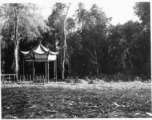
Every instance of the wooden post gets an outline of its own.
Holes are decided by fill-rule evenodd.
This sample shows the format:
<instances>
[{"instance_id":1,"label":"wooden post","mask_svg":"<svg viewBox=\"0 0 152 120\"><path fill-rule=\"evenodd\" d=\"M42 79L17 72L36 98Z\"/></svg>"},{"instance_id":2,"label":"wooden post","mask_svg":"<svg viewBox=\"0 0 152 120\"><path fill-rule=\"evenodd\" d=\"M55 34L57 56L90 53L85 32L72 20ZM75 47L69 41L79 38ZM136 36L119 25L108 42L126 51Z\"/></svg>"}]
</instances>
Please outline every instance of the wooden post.
<instances>
[{"instance_id":1,"label":"wooden post","mask_svg":"<svg viewBox=\"0 0 152 120\"><path fill-rule=\"evenodd\" d=\"M57 83L57 55L56 54L56 59L55 63L56 63L55 65L56 69L55 78Z\"/></svg>"},{"instance_id":2,"label":"wooden post","mask_svg":"<svg viewBox=\"0 0 152 120\"><path fill-rule=\"evenodd\" d=\"M56 78L56 61L54 61L54 78L52 79Z\"/></svg>"},{"instance_id":3,"label":"wooden post","mask_svg":"<svg viewBox=\"0 0 152 120\"><path fill-rule=\"evenodd\" d=\"M23 75L24 73L24 58L23 60Z\"/></svg>"},{"instance_id":4,"label":"wooden post","mask_svg":"<svg viewBox=\"0 0 152 120\"><path fill-rule=\"evenodd\" d=\"M43 76L43 86L45 81L45 76Z\"/></svg>"},{"instance_id":5,"label":"wooden post","mask_svg":"<svg viewBox=\"0 0 152 120\"><path fill-rule=\"evenodd\" d=\"M37 85L38 76L36 76L36 83Z\"/></svg>"},{"instance_id":6,"label":"wooden post","mask_svg":"<svg viewBox=\"0 0 152 120\"><path fill-rule=\"evenodd\" d=\"M7 83L10 83L10 74L9 77L9 82Z\"/></svg>"},{"instance_id":7,"label":"wooden post","mask_svg":"<svg viewBox=\"0 0 152 120\"><path fill-rule=\"evenodd\" d=\"M25 79L26 75L25 77L23 74L23 85L25 81Z\"/></svg>"},{"instance_id":8,"label":"wooden post","mask_svg":"<svg viewBox=\"0 0 152 120\"><path fill-rule=\"evenodd\" d=\"M21 80L21 75L18 75L18 77L20 80L19 79L20 83L20 85L22 81Z\"/></svg>"},{"instance_id":9,"label":"wooden post","mask_svg":"<svg viewBox=\"0 0 152 120\"><path fill-rule=\"evenodd\" d=\"M47 77L47 65L45 61L45 72L46 80L48 80ZM47 82L48 84L48 81Z\"/></svg>"},{"instance_id":10,"label":"wooden post","mask_svg":"<svg viewBox=\"0 0 152 120\"><path fill-rule=\"evenodd\" d=\"M32 67L33 71L33 83L34 81L34 72L35 74L34 65L34 59L33 61L33 67L32 65L33 69Z\"/></svg>"},{"instance_id":11,"label":"wooden post","mask_svg":"<svg viewBox=\"0 0 152 120\"><path fill-rule=\"evenodd\" d=\"M40 78L40 83L43 83L43 75L41 75Z\"/></svg>"},{"instance_id":12,"label":"wooden post","mask_svg":"<svg viewBox=\"0 0 152 120\"><path fill-rule=\"evenodd\" d=\"M4 84L4 77L5 76L1 75L2 84Z\"/></svg>"},{"instance_id":13,"label":"wooden post","mask_svg":"<svg viewBox=\"0 0 152 120\"><path fill-rule=\"evenodd\" d=\"M31 75L28 76L30 77L29 84L31 83Z\"/></svg>"},{"instance_id":14,"label":"wooden post","mask_svg":"<svg viewBox=\"0 0 152 120\"><path fill-rule=\"evenodd\" d=\"M48 79L48 83L49 81L49 61L47 59L47 64L48 68L47 73L48 77L47 75Z\"/></svg>"}]
</instances>

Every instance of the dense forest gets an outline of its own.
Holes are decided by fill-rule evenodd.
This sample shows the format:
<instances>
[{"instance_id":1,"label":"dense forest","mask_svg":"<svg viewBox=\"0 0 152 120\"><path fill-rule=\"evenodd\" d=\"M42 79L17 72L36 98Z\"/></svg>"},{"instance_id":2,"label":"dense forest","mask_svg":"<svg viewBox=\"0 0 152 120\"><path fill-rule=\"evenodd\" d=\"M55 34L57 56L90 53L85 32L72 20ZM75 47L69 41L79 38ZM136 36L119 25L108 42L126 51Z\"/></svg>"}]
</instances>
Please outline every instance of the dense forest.
<instances>
[{"instance_id":1,"label":"dense forest","mask_svg":"<svg viewBox=\"0 0 152 120\"><path fill-rule=\"evenodd\" d=\"M111 24L111 18L107 17L103 10L96 5L92 5L91 10L86 10L84 3L79 3L78 8L73 16L74 17L66 17L67 10L71 10L65 4L61 3L56 3L53 7L47 20L44 20L39 11L39 9L36 5L32 4L23 4L19 3L13 4L4 4L0 6L0 25L1 57L1 70L2 74L15 73L15 68L18 67L17 72L22 75L22 56L19 51L22 50L24 51L32 49L35 46L41 41L43 45L49 48L53 51L59 51L58 60L58 78L62 78L63 60L64 60L65 73L65 78L69 76L78 76L82 78L86 76L97 76L106 75L108 76L118 74L130 76L137 76L142 77L146 79L150 78L151 69L150 50L150 9L150 2L141 2L135 4L134 8L134 12L139 18L141 22L135 21L129 21L123 24L118 24L115 26ZM32 68L30 63L26 63L26 71L32 73ZM53 69L53 63L50 63L50 69ZM64 40L66 35L66 45ZM65 53L65 59L63 58Z\"/></svg>"}]
</instances>

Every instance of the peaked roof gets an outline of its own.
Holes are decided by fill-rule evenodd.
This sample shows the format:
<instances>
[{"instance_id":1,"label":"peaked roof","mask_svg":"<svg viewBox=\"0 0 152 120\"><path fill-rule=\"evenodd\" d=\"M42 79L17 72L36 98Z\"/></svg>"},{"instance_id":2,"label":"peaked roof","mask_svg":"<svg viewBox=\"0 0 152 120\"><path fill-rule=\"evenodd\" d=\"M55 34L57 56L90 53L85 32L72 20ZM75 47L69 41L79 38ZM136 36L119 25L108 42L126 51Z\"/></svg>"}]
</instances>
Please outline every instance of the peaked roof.
<instances>
[{"instance_id":1,"label":"peaked roof","mask_svg":"<svg viewBox=\"0 0 152 120\"><path fill-rule=\"evenodd\" d=\"M47 53L45 52L49 52L49 49L45 47L41 44L39 44L39 45L32 49L35 53L42 54Z\"/></svg>"},{"instance_id":2,"label":"peaked roof","mask_svg":"<svg viewBox=\"0 0 152 120\"><path fill-rule=\"evenodd\" d=\"M45 60L51 61L55 61L56 60L56 56L58 53L59 52L55 52L49 51L51 50L47 48L41 44L39 44L39 45L35 47L30 51L21 51L21 52L24 56L26 60L31 60L35 59L37 61L47 61ZM32 53L34 54L31 54Z\"/></svg>"}]
</instances>

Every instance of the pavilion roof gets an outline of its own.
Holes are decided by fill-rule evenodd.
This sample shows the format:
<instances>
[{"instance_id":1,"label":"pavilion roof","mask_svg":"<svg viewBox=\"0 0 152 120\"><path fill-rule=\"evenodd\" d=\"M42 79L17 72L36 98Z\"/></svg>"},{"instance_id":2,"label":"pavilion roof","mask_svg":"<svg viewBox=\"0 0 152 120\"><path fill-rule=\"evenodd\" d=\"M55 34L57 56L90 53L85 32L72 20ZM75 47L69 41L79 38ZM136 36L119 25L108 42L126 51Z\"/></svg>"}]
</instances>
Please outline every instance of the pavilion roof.
<instances>
[{"instance_id":1,"label":"pavilion roof","mask_svg":"<svg viewBox=\"0 0 152 120\"><path fill-rule=\"evenodd\" d=\"M32 50L28 51L22 51L20 52L24 55L25 59L25 60L30 61L34 60L37 61L42 62L40 61L44 62L42 61L48 61L46 60L51 61L55 61L57 57L56 57L58 53L59 52L55 52L49 51L51 50L47 48L41 44L39 44L39 45L33 48Z\"/></svg>"}]
</instances>

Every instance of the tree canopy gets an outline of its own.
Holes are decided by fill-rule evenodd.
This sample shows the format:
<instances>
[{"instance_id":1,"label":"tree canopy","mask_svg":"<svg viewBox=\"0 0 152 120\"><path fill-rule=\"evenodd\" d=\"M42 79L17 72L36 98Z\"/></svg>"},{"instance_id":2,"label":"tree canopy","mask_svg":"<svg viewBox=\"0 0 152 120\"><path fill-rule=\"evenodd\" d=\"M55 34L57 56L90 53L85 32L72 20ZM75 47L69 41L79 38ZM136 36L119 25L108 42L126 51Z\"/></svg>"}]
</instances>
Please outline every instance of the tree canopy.
<instances>
[{"instance_id":1,"label":"tree canopy","mask_svg":"<svg viewBox=\"0 0 152 120\"><path fill-rule=\"evenodd\" d=\"M64 49L64 18L65 20L65 27L67 47L65 54L65 77L70 76L77 76L82 77L89 76L99 76L102 74L112 75L114 74L121 73L126 75L145 76L146 78L150 78L150 37L150 3L146 2L140 2L135 4L134 9L135 14L136 14L142 22L134 21L136 22L130 20L123 24L111 25L111 18L107 17L105 12L95 4L88 10L85 9L85 5L83 3L79 3L78 8L75 12L74 17L68 17L65 19L67 9L67 5L63 3L58 3L54 4L52 11L48 18L44 23L44 21L38 12L35 12L38 10L36 6L32 4L17 4L19 7L19 15L18 36L22 38L22 41L27 41L20 44L19 46L27 50L27 47L37 44L32 41L41 36L42 42L45 46L49 47L52 51L59 51L60 53L58 57L58 77L61 78L62 74L62 68ZM13 43L11 42L14 36L14 30L13 13L12 4L5 4L0 7L0 25L2 32L1 36L3 37L2 40L1 45L5 44L7 46L5 53L2 47L2 62L4 73L7 73L8 69L4 68L7 66L13 65L13 62L9 64L3 64L3 62L8 63L6 54L11 53Z\"/></svg>"},{"instance_id":2,"label":"tree canopy","mask_svg":"<svg viewBox=\"0 0 152 120\"><path fill-rule=\"evenodd\" d=\"M2 41L2 47L6 48L9 44L12 50L13 47L14 49L14 53L11 52L10 54L14 54L15 62L16 73L18 73L18 68L19 70L18 64L19 56L18 54L20 41L30 41L36 39L36 38L41 36L41 32L43 31L43 32L47 30L48 28L43 20L41 15L37 13L38 7L34 4L13 3L12 3L8 4L2 4L2 6L0 6L0 17L2 22L3 22L1 34L3 36ZM6 56L2 57L2 58L6 57L8 59ZM11 66L14 67L14 64ZM2 61L6 61L4 60L2 59ZM10 49L9 47L8 49Z\"/></svg>"}]
</instances>

